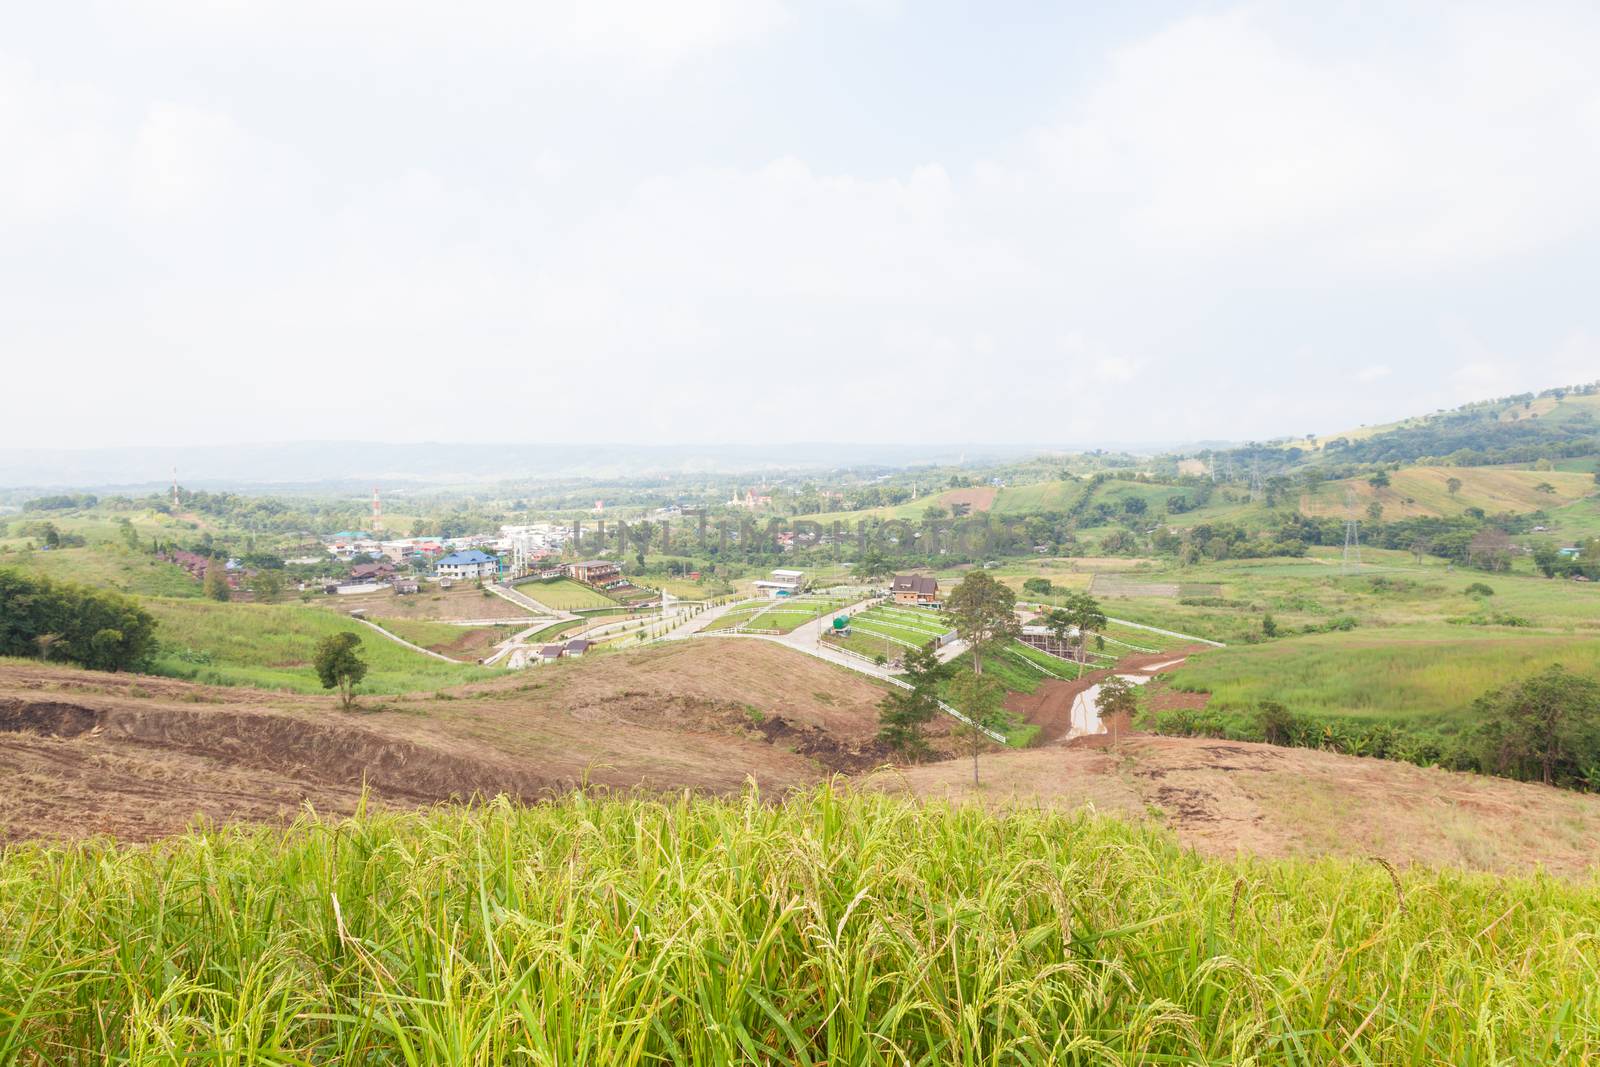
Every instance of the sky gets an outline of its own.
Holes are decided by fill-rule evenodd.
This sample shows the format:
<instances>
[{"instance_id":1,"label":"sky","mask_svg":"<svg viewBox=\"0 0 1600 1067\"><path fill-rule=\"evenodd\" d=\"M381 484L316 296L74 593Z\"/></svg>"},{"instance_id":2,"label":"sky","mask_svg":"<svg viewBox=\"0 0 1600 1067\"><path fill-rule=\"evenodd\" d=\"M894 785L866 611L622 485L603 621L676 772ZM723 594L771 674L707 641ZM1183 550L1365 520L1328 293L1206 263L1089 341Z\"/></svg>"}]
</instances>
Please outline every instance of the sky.
<instances>
[{"instance_id":1,"label":"sky","mask_svg":"<svg viewBox=\"0 0 1600 1067\"><path fill-rule=\"evenodd\" d=\"M1600 378L1600 11L1591 4L1098 4L857 0L55 0L14 6L0 21L0 447L72 447L296 441L999 442L1049 445L1256 439L1344 429L1479 399Z\"/></svg>"}]
</instances>

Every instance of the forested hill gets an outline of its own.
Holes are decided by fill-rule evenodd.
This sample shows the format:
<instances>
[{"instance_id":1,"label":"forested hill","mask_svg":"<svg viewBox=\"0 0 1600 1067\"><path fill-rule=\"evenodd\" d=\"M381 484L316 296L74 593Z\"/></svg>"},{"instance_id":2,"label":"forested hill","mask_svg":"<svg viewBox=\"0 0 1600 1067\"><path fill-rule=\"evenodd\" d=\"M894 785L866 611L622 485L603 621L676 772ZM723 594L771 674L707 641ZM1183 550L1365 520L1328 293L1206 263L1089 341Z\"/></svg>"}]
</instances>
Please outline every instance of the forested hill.
<instances>
[{"instance_id":1,"label":"forested hill","mask_svg":"<svg viewBox=\"0 0 1600 1067\"><path fill-rule=\"evenodd\" d=\"M1392 423L1297 441L1256 444L1208 454L1208 459L1248 466L1253 464L1276 470L1304 465L1411 463L1456 466L1479 466L1585 456L1600 453L1600 381L1500 398Z\"/></svg>"}]
</instances>

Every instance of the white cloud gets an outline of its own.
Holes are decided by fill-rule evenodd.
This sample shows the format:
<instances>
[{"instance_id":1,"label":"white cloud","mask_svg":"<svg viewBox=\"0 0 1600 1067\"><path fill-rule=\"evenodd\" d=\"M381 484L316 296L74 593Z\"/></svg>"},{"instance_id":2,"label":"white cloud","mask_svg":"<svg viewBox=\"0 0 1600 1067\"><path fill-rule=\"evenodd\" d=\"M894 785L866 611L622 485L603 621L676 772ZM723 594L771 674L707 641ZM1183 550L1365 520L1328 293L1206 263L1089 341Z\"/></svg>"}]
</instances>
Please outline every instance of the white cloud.
<instances>
[{"instance_id":1,"label":"white cloud","mask_svg":"<svg viewBox=\"0 0 1600 1067\"><path fill-rule=\"evenodd\" d=\"M1111 56L1105 77L1073 107L1070 119L1036 137L1042 157L1068 194L1117 213L1127 234L1152 250L1202 255L1256 251L1286 260L1314 255L1363 272L1449 269L1557 241L1600 218L1600 202L1580 191L1600 184L1600 70L1591 61L1596 28L1589 13L1566 19L1530 19L1525 11L1464 11L1426 23L1426 49L1388 57L1328 49L1272 19L1273 8L1191 17ZM1381 41L1381 26L1357 27Z\"/></svg>"},{"instance_id":2,"label":"white cloud","mask_svg":"<svg viewBox=\"0 0 1600 1067\"><path fill-rule=\"evenodd\" d=\"M294 48L311 41L414 57L424 63L443 49L525 53L530 60L554 58L563 62L603 62L615 72L658 74L696 57L774 32L793 17L781 0L676 0L671 4L645 0L469 0L443 5L425 0L139 0L126 6L124 18L181 38L243 38L280 41Z\"/></svg>"},{"instance_id":3,"label":"white cloud","mask_svg":"<svg viewBox=\"0 0 1600 1067\"><path fill-rule=\"evenodd\" d=\"M127 35L139 62L102 76L98 55L45 70L0 48L0 135L12 162L0 171L0 283L18 297L0 318L0 350L25 353L18 390L49 397L54 367L87 360L97 386L92 431L111 441L150 435L349 436L548 439L587 431L587 411L536 402L565 376L600 373L644 402L620 433L734 440L771 434L758 398L779 389L806 418L795 435L1062 440L1272 436L1385 418L1373 397L1440 394L1439 404L1595 375L1600 322L1590 302L1517 280L1524 265L1563 279L1592 268L1600 208L1600 102L1588 14L1537 19L1453 8L1421 21L1404 48L1375 33L1320 35L1320 19L1269 4L1183 19L1140 41L1116 44L1043 130L999 95L930 134L880 137L904 106L934 106L839 67L833 124L823 94L789 84L771 94L771 56L813 11L772 1L474 3L150 0L100 9L95 42ZM862 423L870 397L911 384L940 398L931 419ZM262 367L280 384L269 405L213 420L207 398L257 381ZM163 385L172 416L153 427L123 413L124 398L150 395L149 367L180 367ZM438 373L462 365L491 375L508 411L540 411L538 423L482 419L477 379ZM9 413L12 443L50 433L62 414L47 404ZM1355 380L1331 382L1314 352L1361 351ZM848 32L852 10L833 6L828 33ZM685 420L673 397L717 416ZM717 82L711 57L741 69ZM1515 352L1505 336L1538 332Z\"/></svg>"}]
</instances>

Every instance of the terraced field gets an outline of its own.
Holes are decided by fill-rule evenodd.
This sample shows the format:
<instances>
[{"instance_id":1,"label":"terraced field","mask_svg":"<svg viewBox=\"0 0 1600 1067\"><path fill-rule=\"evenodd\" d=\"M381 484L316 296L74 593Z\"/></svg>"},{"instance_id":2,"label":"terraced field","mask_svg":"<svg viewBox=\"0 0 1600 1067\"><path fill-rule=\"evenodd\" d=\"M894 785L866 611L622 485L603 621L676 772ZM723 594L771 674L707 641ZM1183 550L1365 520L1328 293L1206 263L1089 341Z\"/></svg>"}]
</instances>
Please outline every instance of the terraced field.
<instances>
[{"instance_id":1,"label":"terraced field","mask_svg":"<svg viewBox=\"0 0 1600 1067\"><path fill-rule=\"evenodd\" d=\"M882 656L889 660L897 659L910 649L922 646L951 629L939 614L923 609L903 608L890 605L877 605L851 617L851 634L842 636L828 635L829 643L869 657Z\"/></svg>"}]
</instances>

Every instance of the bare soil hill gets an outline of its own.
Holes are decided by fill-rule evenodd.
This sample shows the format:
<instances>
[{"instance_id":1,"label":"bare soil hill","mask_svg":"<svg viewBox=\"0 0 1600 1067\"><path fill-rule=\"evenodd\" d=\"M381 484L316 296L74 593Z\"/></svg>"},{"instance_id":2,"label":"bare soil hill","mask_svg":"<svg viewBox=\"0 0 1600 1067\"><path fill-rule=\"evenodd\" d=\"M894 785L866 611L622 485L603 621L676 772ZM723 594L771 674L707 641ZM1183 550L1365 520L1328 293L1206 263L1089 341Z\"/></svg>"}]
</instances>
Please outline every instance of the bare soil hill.
<instances>
[{"instance_id":1,"label":"bare soil hill","mask_svg":"<svg viewBox=\"0 0 1600 1067\"><path fill-rule=\"evenodd\" d=\"M1102 736L1063 746L991 754L981 761L982 787L973 789L971 761L957 760L874 775L873 787L996 804L1086 806L1134 820L1155 821L1170 828L1181 842L1209 854L1249 853L1267 856L1376 856L1397 864L1451 865L1476 870L1526 873L1537 865L1560 876L1580 877L1595 872L1600 862L1600 798L1526 783L1309 750L1217 740L1138 736L1111 748Z\"/></svg>"},{"instance_id":2,"label":"bare soil hill","mask_svg":"<svg viewBox=\"0 0 1600 1067\"><path fill-rule=\"evenodd\" d=\"M449 693L365 698L360 711L342 712L332 698L236 688L213 688L146 676L105 674L8 661L0 669L0 839L107 832L134 839L179 831L197 815L215 819L276 820L291 817L305 802L333 812L352 810L364 784L378 803L412 805L502 792L530 800L581 784L735 792L751 780L773 791L876 765L884 758L874 739L880 689L862 676L767 642L694 641L546 666Z\"/></svg>"}]
</instances>

